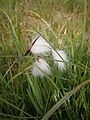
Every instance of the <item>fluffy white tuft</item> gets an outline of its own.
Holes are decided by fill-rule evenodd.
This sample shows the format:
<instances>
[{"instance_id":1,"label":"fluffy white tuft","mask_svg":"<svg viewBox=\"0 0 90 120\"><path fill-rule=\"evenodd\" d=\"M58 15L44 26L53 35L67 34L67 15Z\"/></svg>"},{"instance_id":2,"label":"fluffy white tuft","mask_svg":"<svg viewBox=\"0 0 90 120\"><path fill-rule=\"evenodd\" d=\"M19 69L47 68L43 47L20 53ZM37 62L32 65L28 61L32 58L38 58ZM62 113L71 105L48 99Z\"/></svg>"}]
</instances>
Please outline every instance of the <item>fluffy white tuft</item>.
<instances>
[{"instance_id":1,"label":"fluffy white tuft","mask_svg":"<svg viewBox=\"0 0 90 120\"><path fill-rule=\"evenodd\" d=\"M51 47L45 39L44 39L40 36L36 41L32 47L31 50L32 53L37 54L45 54L51 51ZM33 39L32 44L34 41Z\"/></svg>"},{"instance_id":2,"label":"fluffy white tuft","mask_svg":"<svg viewBox=\"0 0 90 120\"><path fill-rule=\"evenodd\" d=\"M67 56L66 53L63 50L57 50L58 54L56 53L56 51L52 50L52 55L54 59L54 63L57 64L59 70L63 71L66 70L66 65L65 65L65 62L68 62ZM58 55L58 54L60 54ZM60 56L62 56L60 57ZM63 57L61 58L61 57ZM63 60L62 59L63 58ZM63 60L65 60L63 61ZM64 62L64 61L66 61ZM60 56L59 55L60 55Z\"/></svg>"},{"instance_id":3,"label":"fluffy white tuft","mask_svg":"<svg viewBox=\"0 0 90 120\"><path fill-rule=\"evenodd\" d=\"M38 58L40 59L36 61L32 69L31 70L32 74L37 77L38 77L38 76L42 78L44 76L44 72L45 73L49 75L51 74L50 68L46 61L40 58Z\"/></svg>"}]
</instances>

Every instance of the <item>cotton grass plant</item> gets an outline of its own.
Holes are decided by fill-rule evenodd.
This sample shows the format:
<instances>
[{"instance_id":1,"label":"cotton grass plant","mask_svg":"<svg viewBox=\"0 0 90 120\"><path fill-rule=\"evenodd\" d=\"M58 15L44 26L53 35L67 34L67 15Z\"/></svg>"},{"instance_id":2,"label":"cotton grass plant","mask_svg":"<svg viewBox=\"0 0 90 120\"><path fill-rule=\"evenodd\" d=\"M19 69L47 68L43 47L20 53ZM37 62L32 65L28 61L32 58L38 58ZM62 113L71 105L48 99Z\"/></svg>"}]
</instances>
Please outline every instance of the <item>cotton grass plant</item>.
<instances>
[{"instance_id":1,"label":"cotton grass plant","mask_svg":"<svg viewBox=\"0 0 90 120\"><path fill-rule=\"evenodd\" d=\"M67 56L64 51L60 50L62 51L58 50L55 51L51 46L50 46L48 42L44 41L46 40L40 36L38 37L36 38L38 39L33 40L31 44L30 51L28 52L30 52L34 55L40 55L40 54L44 55L48 53L51 53L54 59L54 63L57 64L58 69L62 71L66 70L66 67L64 62L68 62ZM33 75L38 77L38 76L42 78L44 76L43 72L47 73L49 76L51 73L50 68L48 64L45 60L41 59L38 57L32 69L31 70L31 71Z\"/></svg>"},{"instance_id":2,"label":"cotton grass plant","mask_svg":"<svg viewBox=\"0 0 90 120\"><path fill-rule=\"evenodd\" d=\"M40 36L32 46L31 51L33 54L39 54L37 55L41 54L45 54L50 52L51 50L51 46L44 40L46 39L44 39ZM34 41L33 39L32 44Z\"/></svg>"},{"instance_id":3,"label":"cotton grass plant","mask_svg":"<svg viewBox=\"0 0 90 120\"><path fill-rule=\"evenodd\" d=\"M59 70L64 71L66 70L66 65L68 62L68 59L66 53L62 50L57 49L56 51L54 50L52 50L52 55L54 59L54 62L57 66ZM65 64L65 63L66 63L66 64Z\"/></svg>"},{"instance_id":4,"label":"cotton grass plant","mask_svg":"<svg viewBox=\"0 0 90 120\"><path fill-rule=\"evenodd\" d=\"M38 77L38 76L42 78L44 75L44 73L42 72L44 72L49 75L51 74L50 68L47 62L44 60L40 58L37 58L39 59L35 62L33 67L32 70L31 70L33 75L37 77Z\"/></svg>"},{"instance_id":5,"label":"cotton grass plant","mask_svg":"<svg viewBox=\"0 0 90 120\"><path fill-rule=\"evenodd\" d=\"M90 74L89 50L88 47L89 41L84 38L86 32L90 39L90 36L86 30L86 24L88 20L87 13L87 0L77 1L73 1L73 4L70 4L73 9L67 13L67 3L71 3L72 1L68 0L63 2L64 1L57 0L53 1L53 0L48 1L44 0L39 1L28 0L22 1L16 0L11 0L7 1L1 0L0 3L0 48L0 119L4 119L9 120L7 119L15 120L13 119L26 120L32 119L35 120L48 120L46 119L55 120L89 120L90 112L89 94ZM36 33L40 35L37 38L32 40L32 36L36 34ZM60 19L56 18L58 11L60 14ZM46 25L43 28L40 26L43 22ZM62 44L57 44L60 39ZM90 32L89 26L87 26L88 31ZM20 23L24 20L24 25ZM80 9L82 5L82 12ZM48 23L52 24L50 27ZM28 44L31 42L31 45ZM63 15L67 15L64 17ZM80 4L77 3L80 2ZM44 34L45 38L43 36Z\"/></svg>"}]
</instances>

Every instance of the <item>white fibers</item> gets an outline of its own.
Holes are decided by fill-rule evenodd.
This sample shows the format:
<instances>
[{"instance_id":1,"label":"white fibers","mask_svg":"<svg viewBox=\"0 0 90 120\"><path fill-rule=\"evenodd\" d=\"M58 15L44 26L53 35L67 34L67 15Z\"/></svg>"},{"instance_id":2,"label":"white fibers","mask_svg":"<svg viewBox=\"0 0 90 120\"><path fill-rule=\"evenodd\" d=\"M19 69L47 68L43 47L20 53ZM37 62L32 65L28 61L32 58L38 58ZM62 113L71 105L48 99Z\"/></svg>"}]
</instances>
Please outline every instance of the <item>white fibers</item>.
<instances>
[{"instance_id":1,"label":"white fibers","mask_svg":"<svg viewBox=\"0 0 90 120\"><path fill-rule=\"evenodd\" d=\"M66 70L66 65L65 62L68 62L67 56L66 53L63 50L56 50L56 51L52 50L52 55L54 59L54 63L56 64L59 70L63 71ZM58 51L56 52L56 51ZM59 52L57 53L57 52ZM60 54L58 55L58 54ZM59 55L61 55L59 56ZM61 56L61 57L60 57ZM63 59L62 59L63 58ZM64 61L63 61L64 60Z\"/></svg>"},{"instance_id":2,"label":"white fibers","mask_svg":"<svg viewBox=\"0 0 90 120\"><path fill-rule=\"evenodd\" d=\"M37 55L43 54L41 55L46 55L46 53L52 53L53 59L54 57L54 62L57 66L59 70L64 71L66 70L66 65L68 61L66 53L62 50L56 49L56 51L52 48L46 40L40 36L41 37L36 37L38 38L32 41L30 52L31 51L34 55L38 56ZM42 78L45 74L51 75L50 67L49 67L48 63L44 60L40 58L38 58L34 64L33 68L31 69L32 75L38 77L38 76Z\"/></svg>"},{"instance_id":3,"label":"white fibers","mask_svg":"<svg viewBox=\"0 0 90 120\"><path fill-rule=\"evenodd\" d=\"M50 68L47 62L44 60L40 58L38 58L40 59L36 61L32 69L31 70L32 74L37 77L38 77L38 76L42 78L45 74L43 73L45 73L49 75L51 74Z\"/></svg>"},{"instance_id":4,"label":"white fibers","mask_svg":"<svg viewBox=\"0 0 90 120\"><path fill-rule=\"evenodd\" d=\"M45 54L51 51L51 47L45 39L40 36L33 45L31 49L31 52L34 54ZM33 39L32 44L34 41Z\"/></svg>"}]
</instances>

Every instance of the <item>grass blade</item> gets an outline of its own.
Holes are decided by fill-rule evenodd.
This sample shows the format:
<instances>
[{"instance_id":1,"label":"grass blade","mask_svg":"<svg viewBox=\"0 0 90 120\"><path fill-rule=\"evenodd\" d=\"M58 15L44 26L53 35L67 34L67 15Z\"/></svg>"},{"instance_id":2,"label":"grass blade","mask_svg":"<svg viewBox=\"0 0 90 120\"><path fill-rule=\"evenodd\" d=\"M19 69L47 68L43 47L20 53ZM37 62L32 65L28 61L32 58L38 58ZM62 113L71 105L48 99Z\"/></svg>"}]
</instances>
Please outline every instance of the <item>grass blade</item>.
<instances>
[{"instance_id":1,"label":"grass blade","mask_svg":"<svg viewBox=\"0 0 90 120\"><path fill-rule=\"evenodd\" d=\"M13 40L17 50L20 58L22 57L22 54L19 47L17 42L17 38L15 30L11 20L7 13L1 9L0 9L7 18L10 26L11 31L13 36Z\"/></svg>"},{"instance_id":2,"label":"grass blade","mask_svg":"<svg viewBox=\"0 0 90 120\"><path fill-rule=\"evenodd\" d=\"M90 80L88 80L84 82L76 87L76 88L72 90L67 94L60 100L47 112L42 119L43 120L48 120L48 119L60 106L74 94L82 87L90 83Z\"/></svg>"}]
</instances>

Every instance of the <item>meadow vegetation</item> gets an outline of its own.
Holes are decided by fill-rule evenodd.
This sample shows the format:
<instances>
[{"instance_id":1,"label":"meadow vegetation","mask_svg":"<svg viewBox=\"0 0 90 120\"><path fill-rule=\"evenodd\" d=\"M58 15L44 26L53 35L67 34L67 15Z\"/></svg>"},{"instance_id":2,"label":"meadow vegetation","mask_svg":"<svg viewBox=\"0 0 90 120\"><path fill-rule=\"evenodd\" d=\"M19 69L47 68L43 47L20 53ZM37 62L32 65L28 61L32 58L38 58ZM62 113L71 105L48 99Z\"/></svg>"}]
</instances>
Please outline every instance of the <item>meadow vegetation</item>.
<instances>
[{"instance_id":1,"label":"meadow vegetation","mask_svg":"<svg viewBox=\"0 0 90 120\"><path fill-rule=\"evenodd\" d=\"M48 120L46 119L53 120L90 120L90 7L89 9L90 4L90 0L0 0L0 120L30 120L28 119L37 120ZM41 35L48 43L50 43L54 50L57 48L65 51L68 57L68 61L67 68L65 72L60 71L54 63L52 56L49 54L46 56L41 55L40 58L47 60L49 65L50 65L52 74L50 75L45 74L43 78L33 76L31 72L31 67L32 69L34 63L37 56L30 53L24 56L30 45L33 39Z\"/></svg>"}]
</instances>

